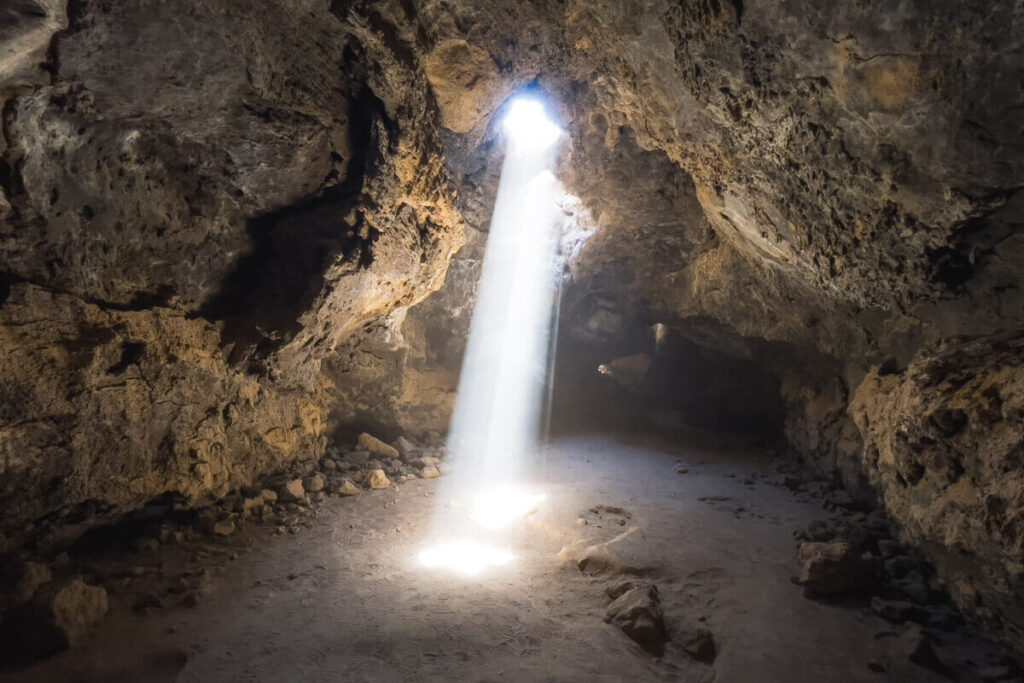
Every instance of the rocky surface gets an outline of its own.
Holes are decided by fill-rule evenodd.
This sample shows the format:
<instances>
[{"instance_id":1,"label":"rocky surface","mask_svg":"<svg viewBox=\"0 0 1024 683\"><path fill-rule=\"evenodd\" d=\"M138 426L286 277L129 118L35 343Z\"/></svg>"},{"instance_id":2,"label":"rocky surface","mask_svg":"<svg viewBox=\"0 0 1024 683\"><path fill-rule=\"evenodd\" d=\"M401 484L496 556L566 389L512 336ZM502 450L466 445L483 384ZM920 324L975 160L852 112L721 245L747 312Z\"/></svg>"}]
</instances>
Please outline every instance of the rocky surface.
<instances>
[{"instance_id":1,"label":"rocky surface","mask_svg":"<svg viewBox=\"0 0 1024 683\"><path fill-rule=\"evenodd\" d=\"M1022 652L1019 399L1024 255L1020 7L946 2L875 3L607 2L242 2L191 0L187 3L28 0L0 10L0 505L0 550L29 545L55 549L96 522L113 519L168 494L199 508L301 462L320 463L331 435L348 438L368 429L385 438L444 431L450 409L503 148L496 116L508 95L528 84L550 93L567 131L558 171L567 188L563 341L578 349L581 373L609 361L666 348L696 361L630 377L628 391L663 398L646 377L672 377L671 412L785 438L794 453L861 505L883 504L900 538L932 562L959 604ZM356 470L324 467L324 493L365 483L365 470L401 478L367 455Z\"/></svg>"}]
</instances>

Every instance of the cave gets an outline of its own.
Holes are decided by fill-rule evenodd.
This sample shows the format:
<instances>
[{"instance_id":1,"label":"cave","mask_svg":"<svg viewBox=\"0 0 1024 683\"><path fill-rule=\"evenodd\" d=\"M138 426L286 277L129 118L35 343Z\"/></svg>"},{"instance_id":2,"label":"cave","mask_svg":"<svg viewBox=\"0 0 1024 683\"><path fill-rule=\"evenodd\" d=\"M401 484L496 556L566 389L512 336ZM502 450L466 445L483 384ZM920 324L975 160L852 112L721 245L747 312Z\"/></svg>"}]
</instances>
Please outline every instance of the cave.
<instances>
[{"instance_id":1,"label":"cave","mask_svg":"<svg viewBox=\"0 0 1024 683\"><path fill-rule=\"evenodd\" d=\"M687 0L179 0L0 0L0 681L907 681L1024 681L1024 14L1019 3Z\"/></svg>"}]
</instances>

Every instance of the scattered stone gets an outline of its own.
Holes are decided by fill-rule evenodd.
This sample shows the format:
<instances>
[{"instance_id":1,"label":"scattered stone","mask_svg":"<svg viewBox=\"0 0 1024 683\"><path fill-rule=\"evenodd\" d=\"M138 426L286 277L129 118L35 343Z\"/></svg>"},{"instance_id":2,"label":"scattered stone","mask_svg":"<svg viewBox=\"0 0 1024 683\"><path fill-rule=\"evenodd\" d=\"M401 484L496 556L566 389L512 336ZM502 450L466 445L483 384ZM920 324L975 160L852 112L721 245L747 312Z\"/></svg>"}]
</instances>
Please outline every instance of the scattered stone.
<instances>
[{"instance_id":1,"label":"scattered stone","mask_svg":"<svg viewBox=\"0 0 1024 683\"><path fill-rule=\"evenodd\" d=\"M399 436L395 441L394 445L396 449L404 459L410 458L412 456L416 449L415 445L408 439L404 436Z\"/></svg>"},{"instance_id":2,"label":"scattered stone","mask_svg":"<svg viewBox=\"0 0 1024 683\"><path fill-rule=\"evenodd\" d=\"M301 479L295 479L288 482L282 486L278 493L279 499L284 502L293 502L301 500L305 498L305 490Z\"/></svg>"},{"instance_id":3,"label":"scattered stone","mask_svg":"<svg viewBox=\"0 0 1024 683\"><path fill-rule=\"evenodd\" d=\"M587 520L586 519L581 517L576 520L576 525L579 526L587 526L588 524Z\"/></svg>"},{"instance_id":4,"label":"scattered stone","mask_svg":"<svg viewBox=\"0 0 1024 683\"><path fill-rule=\"evenodd\" d=\"M368 472L367 478L367 482L370 488L376 490L387 489L390 485L390 481L382 469L373 469Z\"/></svg>"},{"instance_id":5,"label":"scattered stone","mask_svg":"<svg viewBox=\"0 0 1024 683\"><path fill-rule=\"evenodd\" d=\"M25 562L21 568L19 577L15 587L14 595L16 602L20 603L30 601L39 588L52 580L52 573L48 567L40 563L30 562Z\"/></svg>"},{"instance_id":6,"label":"scattered stone","mask_svg":"<svg viewBox=\"0 0 1024 683\"><path fill-rule=\"evenodd\" d=\"M825 502L827 506L835 508L854 508L855 502L850 494L846 491L840 489L829 493L826 497Z\"/></svg>"},{"instance_id":7,"label":"scattered stone","mask_svg":"<svg viewBox=\"0 0 1024 683\"><path fill-rule=\"evenodd\" d=\"M388 458L399 458L400 454L398 450L377 438L365 432L359 435L358 440L358 448L368 451L373 454Z\"/></svg>"},{"instance_id":8,"label":"scattered stone","mask_svg":"<svg viewBox=\"0 0 1024 683\"><path fill-rule=\"evenodd\" d=\"M163 602L159 595L151 591L140 595L136 600L133 609L139 613L146 613L164 607Z\"/></svg>"},{"instance_id":9,"label":"scattered stone","mask_svg":"<svg viewBox=\"0 0 1024 683\"><path fill-rule=\"evenodd\" d=\"M234 533L236 529L236 525L234 521L229 519L216 522L212 527L212 531L215 535L222 536L228 536Z\"/></svg>"},{"instance_id":10,"label":"scattered stone","mask_svg":"<svg viewBox=\"0 0 1024 683\"><path fill-rule=\"evenodd\" d=\"M717 654L713 636L710 630L704 626L690 626L680 628L673 638L686 653L696 660L708 664L713 663Z\"/></svg>"},{"instance_id":11,"label":"scattered stone","mask_svg":"<svg viewBox=\"0 0 1024 683\"><path fill-rule=\"evenodd\" d=\"M928 619L928 612L922 608L909 602L894 600L886 600L874 595L871 601L871 608L873 612L886 619L895 623L902 623L908 621L922 621Z\"/></svg>"},{"instance_id":12,"label":"scattered stone","mask_svg":"<svg viewBox=\"0 0 1024 683\"><path fill-rule=\"evenodd\" d=\"M260 494L264 501L268 503L273 503L278 501L278 495L275 491L267 489L263 489Z\"/></svg>"},{"instance_id":13,"label":"scattered stone","mask_svg":"<svg viewBox=\"0 0 1024 683\"><path fill-rule=\"evenodd\" d=\"M313 493L322 491L325 485L325 480L321 474L318 473L306 479L303 483L305 491Z\"/></svg>"},{"instance_id":14,"label":"scattered stone","mask_svg":"<svg viewBox=\"0 0 1024 683\"><path fill-rule=\"evenodd\" d=\"M944 675L948 675L948 670L937 654L931 641L921 627L915 624L909 627L900 639L910 661L923 667Z\"/></svg>"},{"instance_id":15,"label":"scattered stone","mask_svg":"<svg viewBox=\"0 0 1024 683\"><path fill-rule=\"evenodd\" d=\"M440 473L439 469L435 466L428 466L422 468L419 473L419 476L424 479L431 479L439 477Z\"/></svg>"},{"instance_id":16,"label":"scattered stone","mask_svg":"<svg viewBox=\"0 0 1024 683\"><path fill-rule=\"evenodd\" d=\"M628 636L636 642L646 651L656 656L662 656L667 638L659 596L656 586L642 582L631 582L622 583L610 593L616 596L606 610L606 619L620 628Z\"/></svg>"},{"instance_id":17,"label":"scattered stone","mask_svg":"<svg viewBox=\"0 0 1024 683\"><path fill-rule=\"evenodd\" d=\"M681 464L674 465L673 471L678 474L687 474L689 469Z\"/></svg>"},{"instance_id":18,"label":"scattered stone","mask_svg":"<svg viewBox=\"0 0 1024 683\"><path fill-rule=\"evenodd\" d=\"M332 460L326 458L323 462L323 467L328 470L333 470L337 468L336 463Z\"/></svg>"},{"instance_id":19,"label":"scattered stone","mask_svg":"<svg viewBox=\"0 0 1024 683\"><path fill-rule=\"evenodd\" d=\"M884 564L885 570L888 574L896 578L903 578L918 567L918 562L909 556L903 555L899 555L886 560Z\"/></svg>"},{"instance_id":20,"label":"scattered stone","mask_svg":"<svg viewBox=\"0 0 1024 683\"><path fill-rule=\"evenodd\" d=\"M832 596L867 593L874 589L877 584L877 574L875 562L869 557L863 557L851 544L844 542L823 543L817 542L801 543L798 554L802 567L802 572L797 582L804 587L808 594L820 596Z\"/></svg>"}]
</instances>

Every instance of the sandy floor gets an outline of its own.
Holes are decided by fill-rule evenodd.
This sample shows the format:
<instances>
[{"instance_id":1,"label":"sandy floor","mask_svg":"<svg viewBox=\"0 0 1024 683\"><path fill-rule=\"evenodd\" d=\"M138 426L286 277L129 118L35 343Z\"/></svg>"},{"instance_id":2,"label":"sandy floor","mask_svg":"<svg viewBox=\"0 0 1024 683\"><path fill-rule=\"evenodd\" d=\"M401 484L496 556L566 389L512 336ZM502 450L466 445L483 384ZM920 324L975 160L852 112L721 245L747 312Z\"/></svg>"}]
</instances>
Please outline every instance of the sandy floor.
<instances>
[{"instance_id":1,"label":"sandy floor","mask_svg":"<svg viewBox=\"0 0 1024 683\"><path fill-rule=\"evenodd\" d=\"M607 437L565 439L549 447L539 485L548 500L505 540L517 557L511 564L468 578L420 567L415 557L438 533L432 523L447 479L410 482L390 490L325 501L312 527L297 535L271 536L266 529L253 529L228 541L246 550L211 582L195 608L175 607L145 617L117 608L86 644L38 666L3 678L12 681L233 681L451 680L622 681L653 680L721 681L931 681L935 675L909 662L892 625L862 608L826 606L806 599L790 579L796 572L792 531L827 515L815 502L800 503L790 491L758 477L769 465L763 454L748 451L629 443ZM670 642L665 656L655 660L604 620L605 589L623 578L605 573L587 574L558 560L563 546L609 540L634 526L637 530L614 547L622 562L642 569L659 588L669 630L703 617L713 633L719 654L712 665L697 663ZM686 475L672 472L678 458L689 467ZM592 511L597 506L621 507L622 512ZM883 665L885 673L871 671L868 661Z\"/></svg>"}]
</instances>

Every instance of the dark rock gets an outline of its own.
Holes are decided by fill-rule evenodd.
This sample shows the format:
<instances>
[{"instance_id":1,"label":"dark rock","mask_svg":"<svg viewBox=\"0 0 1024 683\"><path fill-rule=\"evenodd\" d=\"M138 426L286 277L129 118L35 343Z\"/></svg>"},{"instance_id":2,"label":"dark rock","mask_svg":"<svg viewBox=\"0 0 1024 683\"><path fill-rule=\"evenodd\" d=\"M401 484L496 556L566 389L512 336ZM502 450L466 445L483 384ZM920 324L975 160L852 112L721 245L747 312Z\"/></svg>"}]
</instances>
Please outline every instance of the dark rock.
<instances>
[{"instance_id":1,"label":"dark rock","mask_svg":"<svg viewBox=\"0 0 1024 683\"><path fill-rule=\"evenodd\" d=\"M664 652L665 643L667 639L663 615L656 586L639 582L628 582L621 585L610 594L616 596L606 610L606 619L620 628L628 636L636 642L646 651L656 656L661 656Z\"/></svg>"},{"instance_id":2,"label":"dark rock","mask_svg":"<svg viewBox=\"0 0 1024 683\"><path fill-rule=\"evenodd\" d=\"M108 610L107 592L102 588L88 585L80 579L75 579L59 585L52 584L38 594L30 601L9 611L0 625L0 647L2 651L0 659L7 663L22 663L53 654L76 644L101 620Z\"/></svg>"},{"instance_id":3,"label":"dark rock","mask_svg":"<svg viewBox=\"0 0 1024 683\"><path fill-rule=\"evenodd\" d=\"M853 546L846 542L822 543L802 543L797 553L803 569L797 582L811 595L824 596L836 596L871 593L877 586L878 581L876 563L855 550Z\"/></svg>"}]
</instances>

